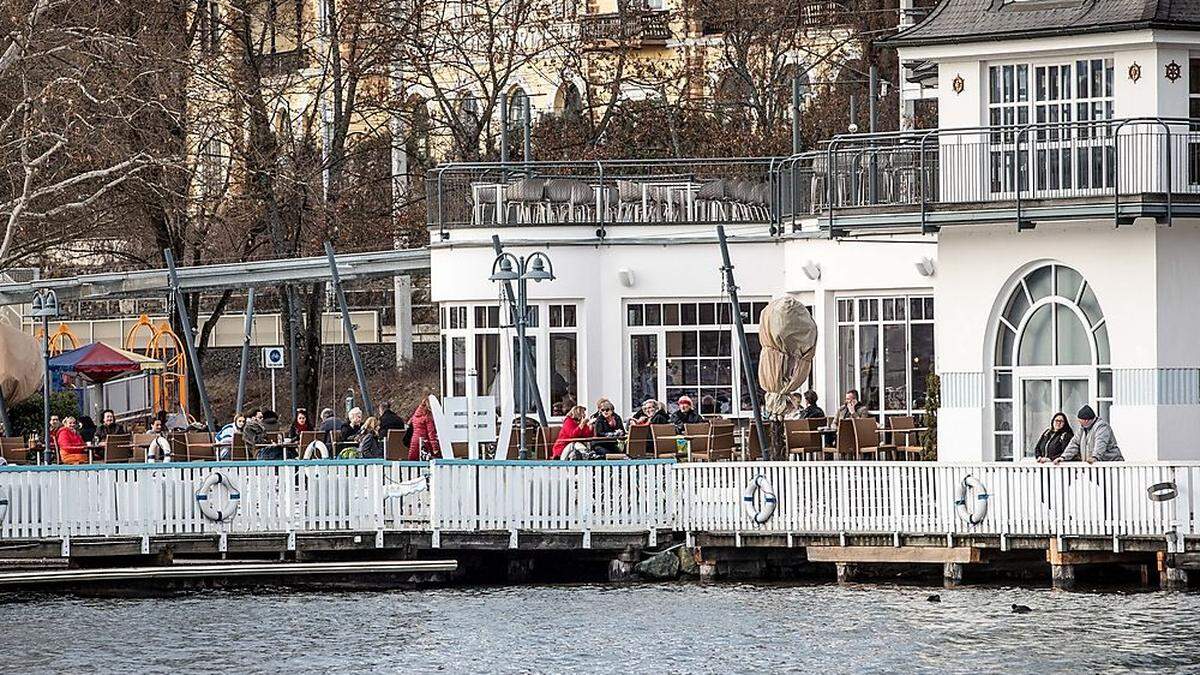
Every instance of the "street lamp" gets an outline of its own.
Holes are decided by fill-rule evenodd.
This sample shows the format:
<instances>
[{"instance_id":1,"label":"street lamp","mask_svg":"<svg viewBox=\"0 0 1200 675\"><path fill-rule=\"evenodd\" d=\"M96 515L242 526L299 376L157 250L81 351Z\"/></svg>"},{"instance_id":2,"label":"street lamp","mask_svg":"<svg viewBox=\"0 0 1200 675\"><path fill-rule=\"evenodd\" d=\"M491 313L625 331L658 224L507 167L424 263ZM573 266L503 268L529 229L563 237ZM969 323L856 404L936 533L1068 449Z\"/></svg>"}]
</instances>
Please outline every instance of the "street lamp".
<instances>
[{"instance_id":1,"label":"street lamp","mask_svg":"<svg viewBox=\"0 0 1200 675\"><path fill-rule=\"evenodd\" d=\"M506 283L517 281L516 301L518 366L515 373L516 386L516 403L520 420L518 435L519 445L519 459L524 460L528 459L525 418L528 411L528 394L526 380L527 349L526 336L528 313L527 282L531 281L538 282L555 280L551 260L543 253L537 251L526 257L504 252L498 255L494 261L490 281Z\"/></svg>"},{"instance_id":2,"label":"street lamp","mask_svg":"<svg viewBox=\"0 0 1200 675\"><path fill-rule=\"evenodd\" d=\"M35 318L41 318L43 325L43 352L44 366L43 389L43 454L45 464L51 464L53 457L49 429L51 389L49 364L50 358L50 348L49 323L51 318L56 318L60 314L56 292L51 289L43 289L34 293L31 305L31 316Z\"/></svg>"}]
</instances>

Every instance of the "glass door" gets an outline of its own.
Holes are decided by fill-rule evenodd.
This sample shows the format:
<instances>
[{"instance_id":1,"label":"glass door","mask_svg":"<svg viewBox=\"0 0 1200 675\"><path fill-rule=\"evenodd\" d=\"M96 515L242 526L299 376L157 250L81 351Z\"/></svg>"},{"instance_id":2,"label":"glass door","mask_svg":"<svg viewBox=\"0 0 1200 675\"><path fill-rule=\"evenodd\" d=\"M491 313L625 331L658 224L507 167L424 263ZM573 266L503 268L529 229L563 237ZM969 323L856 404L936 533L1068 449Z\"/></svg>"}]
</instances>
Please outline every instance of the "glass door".
<instances>
[{"instance_id":1,"label":"glass door","mask_svg":"<svg viewBox=\"0 0 1200 675\"><path fill-rule=\"evenodd\" d=\"M1043 431L1049 427L1053 414L1063 411L1073 429L1076 425L1075 416L1078 409L1093 399L1092 378L1075 375L1057 376L1051 375L1021 376L1019 389L1020 399L1018 403L1020 413L1016 421L1021 425L1015 436L1023 445L1013 453L1017 457L1034 458L1036 445Z\"/></svg>"}]
</instances>

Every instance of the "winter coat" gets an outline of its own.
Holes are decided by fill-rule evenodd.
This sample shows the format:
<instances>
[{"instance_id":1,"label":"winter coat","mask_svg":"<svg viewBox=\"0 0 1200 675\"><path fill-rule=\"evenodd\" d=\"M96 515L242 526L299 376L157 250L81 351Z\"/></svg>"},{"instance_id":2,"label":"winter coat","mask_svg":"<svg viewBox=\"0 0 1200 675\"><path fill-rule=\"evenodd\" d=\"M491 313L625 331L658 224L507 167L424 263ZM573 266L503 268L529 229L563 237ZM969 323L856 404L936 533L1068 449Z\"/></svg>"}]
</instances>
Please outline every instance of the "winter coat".
<instances>
[{"instance_id":1,"label":"winter coat","mask_svg":"<svg viewBox=\"0 0 1200 675\"><path fill-rule=\"evenodd\" d=\"M593 436L593 430L586 422L582 423L570 417L564 419L562 428L552 449L552 459L560 459L565 447L573 440L579 438L587 438Z\"/></svg>"},{"instance_id":2,"label":"winter coat","mask_svg":"<svg viewBox=\"0 0 1200 675\"><path fill-rule=\"evenodd\" d=\"M262 422L256 418L252 417L247 419L242 431L243 439L247 448L256 448L265 442L266 429Z\"/></svg>"},{"instance_id":3,"label":"winter coat","mask_svg":"<svg viewBox=\"0 0 1200 675\"><path fill-rule=\"evenodd\" d=\"M380 427L380 436L386 436L387 432L391 430L404 430L406 425L405 420L393 411L387 410L379 417Z\"/></svg>"},{"instance_id":4,"label":"winter coat","mask_svg":"<svg viewBox=\"0 0 1200 675\"><path fill-rule=\"evenodd\" d=\"M85 442L80 434L75 430L62 426L55 434L55 439L59 449L60 461L64 464L84 464L88 462L88 452L85 446Z\"/></svg>"},{"instance_id":5,"label":"winter coat","mask_svg":"<svg viewBox=\"0 0 1200 675\"><path fill-rule=\"evenodd\" d=\"M423 441L425 451L434 457L440 457L440 448L435 424L432 412L425 406L420 406L410 419L410 425L413 431L412 437L409 447L409 461L419 461Z\"/></svg>"},{"instance_id":6,"label":"winter coat","mask_svg":"<svg viewBox=\"0 0 1200 675\"><path fill-rule=\"evenodd\" d=\"M611 422L601 414L596 417L593 423L594 436L611 437L615 439L624 436L625 430L624 425L620 417L614 412L611 418ZM618 444L615 440L611 442L606 441L593 443L593 450L606 453L616 453L618 448Z\"/></svg>"},{"instance_id":7,"label":"winter coat","mask_svg":"<svg viewBox=\"0 0 1200 675\"><path fill-rule=\"evenodd\" d=\"M826 417L826 415L822 408L814 404L804 407L800 412L800 419L822 419Z\"/></svg>"},{"instance_id":8,"label":"winter coat","mask_svg":"<svg viewBox=\"0 0 1200 675\"><path fill-rule=\"evenodd\" d=\"M647 418L644 412L639 409L634 415L631 424L641 426L659 424L667 424L671 421L664 410L657 410L653 416Z\"/></svg>"},{"instance_id":9,"label":"winter coat","mask_svg":"<svg viewBox=\"0 0 1200 675\"><path fill-rule=\"evenodd\" d=\"M691 408L686 412L681 408L672 413L670 419L670 423L674 425L679 434L683 434L687 428L684 425L702 423L706 420L697 412L695 408Z\"/></svg>"},{"instance_id":10,"label":"winter coat","mask_svg":"<svg viewBox=\"0 0 1200 675\"><path fill-rule=\"evenodd\" d=\"M384 456L384 448L383 443L378 434L371 432L362 432L360 436L358 444L358 454L359 458L368 459L382 459Z\"/></svg>"},{"instance_id":11,"label":"winter coat","mask_svg":"<svg viewBox=\"0 0 1200 675\"><path fill-rule=\"evenodd\" d=\"M101 425L97 427L95 440L102 442L110 435L127 435L128 431L119 423L114 423L111 425Z\"/></svg>"},{"instance_id":12,"label":"winter coat","mask_svg":"<svg viewBox=\"0 0 1200 675\"><path fill-rule=\"evenodd\" d=\"M1073 431L1068 427L1064 427L1061 431L1055 432L1051 427L1045 430L1038 441L1035 448L1035 457L1053 460L1061 456L1074 436Z\"/></svg>"},{"instance_id":13,"label":"winter coat","mask_svg":"<svg viewBox=\"0 0 1200 675\"><path fill-rule=\"evenodd\" d=\"M833 427L839 427L841 422L846 419L859 418L867 417L869 413L865 405L859 404L853 411L849 410L844 403L836 412Z\"/></svg>"},{"instance_id":14,"label":"winter coat","mask_svg":"<svg viewBox=\"0 0 1200 675\"><path fill-rule=\"evenodd\" d=\"M1087 460L1092 459L1096 461L1123 461L1122 455L1109 424L1102 419L1096 418L1088 429L1081 427L1079 433L1074 436L1060 457L1062 461Z\"/></svg>"}]
</instances>

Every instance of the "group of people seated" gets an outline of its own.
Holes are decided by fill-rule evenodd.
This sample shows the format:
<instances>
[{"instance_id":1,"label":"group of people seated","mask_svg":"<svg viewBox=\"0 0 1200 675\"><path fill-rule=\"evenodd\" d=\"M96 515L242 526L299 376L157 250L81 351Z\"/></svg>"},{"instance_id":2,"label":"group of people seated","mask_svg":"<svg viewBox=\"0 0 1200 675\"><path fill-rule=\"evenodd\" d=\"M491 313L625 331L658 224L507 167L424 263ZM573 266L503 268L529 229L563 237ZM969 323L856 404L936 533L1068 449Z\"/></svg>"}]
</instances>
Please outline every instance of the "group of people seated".
<instances>
[{"instance_id":1,"label":"group of people seated","mask_svg":"<svg viewBox=\"0 0 1200 675\"><path fill-rule=\"evenodd\" d=\"M1073 430L1066 415L1060 411L1052 417L1050 425L1041 435L1035 446L1033 453L1039 463L1048 463L1059 464L1063 462L1082 461L1089 463L1115 461L1123 461L1123 457L1112 430L1106 421L1098 417L1091 405L1083 405L1077 413L1078 433Z\"/></svg>"},{"instance_id":2,"label":"group of people seated","mask_svg":"<svg viewBox=\"0 0 1200 675\"><path fill-rule=\"evenodd\" d=\"M550 453L553 459L585 459L600 458L619 451L619 442L624 439L628 431L625 423L615 411L615 406L607 397L597 400L595 412L589 415L585 407L577 405L571 408L564 418L562 428ZM681 435L685 430L687 424L704 423L705 419L695 408L691 398L685 394L678 399L676 409L669 413L662 402L652 399L645 400L641 407L630 416L628 426L645 426L659 424L672 424ZM590 446L580 439L591 441Z\"/></svg>"},{"instance_id":3,"label":"group of people seated","mask_svg":"<svg viewBox=\"0 0 1200 675\"><path fill-rule=\"evenodd\" d=\"M229 458L234 434L240 434L246 447L255 449L255 457L260 460L307 459L336 457L344 458L382 459L385 455L384 441L390 431L403 432L403 445L408 449L407 458L413 461L440 457L438 437L428 399L424 397L408 421L394 411L390 400L381 403L375 416L366 416L361 407L354 407L347 411L345 419L339 418L331 407L322 409L316 422L311 420L306 409L297 409L291 424L283 434L281 443L272 443L269 436L279 428L278 416L270 411L257 409L235 414L234 419L217 433L216 442L222 445L222 458ZM302 433L315 432L317 437L304 447L298 446Z\"/></svg>"}]
</instances>

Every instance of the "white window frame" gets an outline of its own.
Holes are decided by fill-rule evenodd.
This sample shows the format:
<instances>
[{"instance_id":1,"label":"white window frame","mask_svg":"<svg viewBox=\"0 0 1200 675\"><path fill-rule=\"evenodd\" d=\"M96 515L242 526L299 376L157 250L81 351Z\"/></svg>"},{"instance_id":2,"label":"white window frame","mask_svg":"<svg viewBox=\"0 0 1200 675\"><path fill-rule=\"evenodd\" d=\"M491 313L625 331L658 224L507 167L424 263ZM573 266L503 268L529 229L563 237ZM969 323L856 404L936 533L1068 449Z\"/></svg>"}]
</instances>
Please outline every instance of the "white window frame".
<instances>
[{"instance_id":1,"label":"white window frame","mask_svg":"<svg viewBox=\"0 0 1200 675\"><path fill-rule=\"evenodd\" d=\"M835 295L834 302L835 331L831 339L833 343L834 383L839 390L850 389L841 382L842 364L840 350L840 328L851 327L854 337L854 377L853 388L859 391L861 401L866 401L863 392L860 336L862 326L877 326L876 346L878 357L877 370L880 406L869 411L882 423L886 416L924 415L925 409L913 407L913 396L917 387L925 388L925 382L914 383L912 373L913 354L912 325L935 325L935 318L925 318L930 307L936 316L933 291L920 292L856 294ZM885 326L905 325L905 378L907 395L904 408L887 409L884 379L886 365L883 360L885 352ZM885 300L902 301L905 308L904 319L884 319L883 305ZM879 302L879 318L863 320L861 314L861 304L863 300ZM853 319L843 321L839 306L842 301L852 302L854 307ZM913 320L911 308L914 299L922 300L922 318ZM836 398L837 406L841 405L843 391L839 391ZM934 373L934 367L932 362L928 368ZM936 362L936 346L932 359Z\"/></svg>"}]
</instances>

